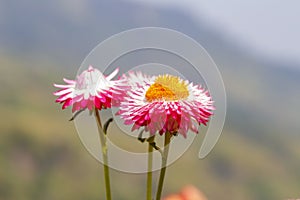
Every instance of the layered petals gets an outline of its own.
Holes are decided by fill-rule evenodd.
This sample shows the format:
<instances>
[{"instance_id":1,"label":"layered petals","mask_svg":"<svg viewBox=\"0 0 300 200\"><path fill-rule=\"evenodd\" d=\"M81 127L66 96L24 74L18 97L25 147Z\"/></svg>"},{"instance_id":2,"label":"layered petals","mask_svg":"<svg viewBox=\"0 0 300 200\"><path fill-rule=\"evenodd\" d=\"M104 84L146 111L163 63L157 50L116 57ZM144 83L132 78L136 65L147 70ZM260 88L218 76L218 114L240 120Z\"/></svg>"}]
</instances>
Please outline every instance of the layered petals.
<instances>
[{"instance_id":1,"label":"layered petals","mask_svg":"<svg viewBox=\"0 0 300 200\"><path fill-rule=\"evenodd\" d=\"M209 93L205 89L198 85L194 85L177 77L169 75L157 76L149 77L139 72L137 73L130 72L126 77L128 83L131 87L123 101L121 102L119 111L116 113L122 117L127 125L133 124L132 130L138 129L143 126L153 136L157 131L160 135L169 132L174 134L179 133L186 137L187 132L190 130L198 134L198 126L201 124L206 125L214 109L212 100Z\"/></svg>"},{"instance_id":2,"label":"layered petals","mask_svg":"<svg viewBox=\"0 0 300 200\"><path fill-rule=\"evenodd\" d=\"M73 105L72 112L78 111L86 108L90 110L96 108L100 110L103 108L109 108L112 106L117 106L123 98L126 90L128 87L124 79L112 80L118 73L118 69L117 69L109 75L105 77L98 69L89 66L89 68L81 73L78 77L74 80L63 79L66 85L54 84L55 88L56 87L61 89L53 93L55 95L59 97L55 101L62 104L62 110Z\"/></svg>"}]
</instances>

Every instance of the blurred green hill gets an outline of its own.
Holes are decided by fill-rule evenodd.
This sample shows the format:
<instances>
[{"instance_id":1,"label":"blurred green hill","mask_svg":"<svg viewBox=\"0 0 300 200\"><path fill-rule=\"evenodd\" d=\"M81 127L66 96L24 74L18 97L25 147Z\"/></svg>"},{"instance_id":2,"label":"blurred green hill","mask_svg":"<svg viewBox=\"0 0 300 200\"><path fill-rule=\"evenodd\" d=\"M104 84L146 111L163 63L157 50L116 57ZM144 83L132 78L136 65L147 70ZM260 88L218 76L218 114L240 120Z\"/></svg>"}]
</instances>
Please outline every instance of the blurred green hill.
<instances>
[{"instance_id":1,"label":"blurred green hill","mask_svg":"<svg viewBox=\"0 0 300 200\"><path fill-rule=\"evenodd\" d=\"M67 121L72 113L66 111L61 111L60 106L54 103L55 98L51 93L56 89L52 86L52 82L60 82L61 74L68 74L67 70L54 68L48 63L35 63L35 66L27 66L21 61L7 57L1 59L1 97L0 106L2 117L0 124L1 133L0 148L0 199L89 199L98 199L104 194L101 165L92 158L81 144L72 123ZM229 114L223 134L214 151L204 160L197 160L198 149L204 136L200 134L190 150L169 168L167 175L165 193L175 192L187 184L194 184L203 190L210 199L283 199L299 195L298 190L300 182L300 151L298 147L299 135L285 132L277 131L272 127L262 125L264 121L250 129L249 133L241 131L248 128L250 123L254 123L253 120L239 119L241 124L237 127L230 124L238 119L233 118L249 114L248 110L236 111L229 106ZM144 175L131 175L113 171L113 187L115 199L143 199L145 179ZM229 94L236 92L229 89Z\"/></svg>"},{"instance_id":2,"label":"blurred green hill","mask_svg":"<svg viewBox=\"0 0 300 200\"><path fill-rule=\"evenodd\" d=\"M294 64L264 59L224 36L204 22L193 21L186 14L171 10L160 10L153 7L146 7L121 1L92 1L87 4L89 12L68 10L58 1L48 1L36 4L30 0L19 4L9 1L0 2L6 18L0 18L1 29L0 46L1 93L0 104L1 117L0 124L0 200L8 200L87 199L91 200L104 198L102 166L88 154L81 143L72 122L67 122L71 115L71 111L62 111L59 105L54 103L55 97L51 94L56 90L51 84L61 82L63 77L74 78L76 71L84 57L96 44L112 34L131 28L142 26L161 26L175 29L183 32L194 38L206 48L218 65L224 80L228 101L228 111L224 130L218 144L206 159L199 160L197 156L204 135L200 133L190 149L168 169L164 194L176 192L186 184L194 184L206 194L208 199L249 200L266 200L299 198L300 174L300 125L298 121L300 92L300 71L290 65ZM112 184L114 199L144 199L145 189L145 175L135 175L112 171Z\"/></svg>"}]
</instances>

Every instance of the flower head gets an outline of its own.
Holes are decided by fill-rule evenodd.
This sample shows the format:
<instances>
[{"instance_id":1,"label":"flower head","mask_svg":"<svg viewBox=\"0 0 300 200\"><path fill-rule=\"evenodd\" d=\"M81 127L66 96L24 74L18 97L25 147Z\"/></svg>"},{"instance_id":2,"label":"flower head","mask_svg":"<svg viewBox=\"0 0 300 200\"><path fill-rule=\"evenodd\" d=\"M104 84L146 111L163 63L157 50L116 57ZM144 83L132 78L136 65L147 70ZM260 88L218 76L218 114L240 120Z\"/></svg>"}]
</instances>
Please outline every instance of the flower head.
<instances>
[{"instance_id":1,"label":"flower head","mask_svg":"<svg viewBox=\"0 0 300 200\"><path fill-rule=\"evenodd\" d=\"M195 187L191 185L188 185L183 188L179 194L174 194L169 196L163 199L166 200L207 200L206 196L199 190Z\"/></svg>"},{"instance_id":2,"label":"flower head","mask_svg":"<svg viewBox=\"0 0 300 200\"><path fill-rule=\"evenodd\" d=\"M62 108L64 109L69 106L73 105L72 112L78 111L87 108L90 110L96 108L100 110L103 108L110 108L112 104L117 105L123 96L125 84L124 80L112 80L116 75L118 73L118 69L117 69L109 75L105 76L97 69L89 65L89 68L77 76L76 80L62 79L68 84L66 85L53 84L54 86L61 89L55 92L54 91L54 95L59 96L56 100L56 102L63 104Z\"/></svg>"},{"instance_id":3,"label":"flower head","mask_svg":"<svg viewBox=\"0 0 300 200\"><path fill-rule=\"evenodd\" d=\"M132 130L133 130L143 127L153 135L158 131L161 134L168 132L175 134L177 132L181 134L185 137L189 129L198 134L198 125L202 124L206 125L214 109L212 100L209 93L202 88L201 86L185 81L178 77L170 75L162 75L149 77L139 72L135 73L131 72L125 77L131 87L126 96L120 105L120 109L117 114L119 114L125 121L125 125L133 124Z\"/></svg>"}]
</instances>

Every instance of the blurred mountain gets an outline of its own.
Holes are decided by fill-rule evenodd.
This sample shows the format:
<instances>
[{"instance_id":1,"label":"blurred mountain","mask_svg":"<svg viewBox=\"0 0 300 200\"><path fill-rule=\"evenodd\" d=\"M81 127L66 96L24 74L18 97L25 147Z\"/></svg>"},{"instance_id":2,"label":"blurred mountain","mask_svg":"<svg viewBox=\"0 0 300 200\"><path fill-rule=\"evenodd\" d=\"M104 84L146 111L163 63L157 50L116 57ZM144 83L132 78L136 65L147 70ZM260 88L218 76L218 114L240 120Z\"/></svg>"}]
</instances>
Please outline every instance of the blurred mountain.
<instances>
[{"instance_id":1,"label":"blurred mountain","mask_svg":"<svg viewBox=\"0 0 300 200\"><path fill-rule=\"evenodd\" d=\"M101 180L100 168L85 152L78 139L74 139L74 129L72 124L67 123L70 113L61 111L58 105L54 105L54 98L51 93L55 90L52 86L52 82L61 82L62 77L74 77L78 67L87 54L100 42L112 35L132 28L148 26L156 26L174 29L188 35L204 46L217 64L223 77L228 99L228 110L224 132L214 152L202 162L195 159L198 149L193 149L171 167L167 181L166 192L176 192L183 184L194 183L201 187L210 199L285 199L290 197L297 198L300 175L300 152L298 146L300 125L298 121L300 92L300 70L296 70L293 63L279 62L269 58L263 58L213 26L209 21L194 20L189 14L178 10L164 9L117 0L90 1L70 0L37 1L29 0L19 1L1 0L0 5L0 49L1 91L0 107L3 118L0 122L1 135L0 146L0 199L97 199L105 192L98 187ZM133 199L142 199L144 191L140 188L133 192L128 182L128 178L133 181L133 185L143 186L144 181L142 177L113 172L113 176L118 179L118 184L114 183L117 199L125 199L122 194L129 196ZM186 165L189 161L190 172L179 173ZM83 188L79 179L87 185Z\"/></svg>"},{"instance_id":2,"label":"blurred mountain","mask_svg":"<svg viewBox=\"0 0 300 200\"><path fill-rule=\"evenodd\" d=\"M70 68L71 71L75 71L84 58L95 45L112 35L128 29L146 26L156 26L174 29L182 32L193 38L205 47L217 64L223 76L228 96L228 114L233 127L244 127L239 119L256 125L269 120L275 130L284 130L288 128L292 132L299 132L300 128L297 118L300 108L297 102L300 96L300 72L291 67L291 63L280 63L261 58L253 53L243 45L239 44L220 30L212 28L208 21L196 21L187 14L177 10L160 9L139 4L135 4L124 1L57 1L59 0L40 2L30 0L18 2L6 0L0 2L1 12L0 22L1 28L0 46L3 52L25 58L26 60L43 59L57 62L58 66Z\"/></svg>"}]
</instances>

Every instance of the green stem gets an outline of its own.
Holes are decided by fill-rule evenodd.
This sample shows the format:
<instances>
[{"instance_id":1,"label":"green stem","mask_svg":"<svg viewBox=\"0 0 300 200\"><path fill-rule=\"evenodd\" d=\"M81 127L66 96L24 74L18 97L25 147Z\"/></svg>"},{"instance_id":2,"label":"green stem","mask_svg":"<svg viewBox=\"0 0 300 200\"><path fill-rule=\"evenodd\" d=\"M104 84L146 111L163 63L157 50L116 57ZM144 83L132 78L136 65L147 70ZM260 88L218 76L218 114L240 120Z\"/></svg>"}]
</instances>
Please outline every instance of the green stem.
<instances>
[{"instance_id":1,"label":"green stem","mask_svg":"<svg viewBox=\"0 0 300 200\"><path fill-rule=\"evenodd\" d=\"M101 147L103 159L104 171L105 184L106 192L106 200L111 200L111 194L110 183L110 179L108 163L107 149L106 140L106 136L104 133L102 126L98 109L95 108L95 116L97 123L98 130L100 138Z\"/></svg>"},{"instance_id":2,"label":"green stem","mask_svg":"<svg viewBox=\"0 0 300 200\"><path fill-rule=\"evenodd\" d=\"M155 136L151 136L148 140L148 164L147 181L147 200L152 200L152 174L153 152L153 148L152 144L154 141Z\"/></svg>"},{"instance_id":3,"label":"green stem","mask_svg":"<svg viewBox=\"0 0 300 200\"><path fill-rule=\"evenodd\" d=\"M156 200L160 200L161 198L162 191L164 182L165 173L166 173L168 153L169 153L169 145L171 140L172 134L168 132L166 132L165 135L164 146L162 158L162 167L160 173L159 182L156 196Z\"/></svg>"}]
</instances>

